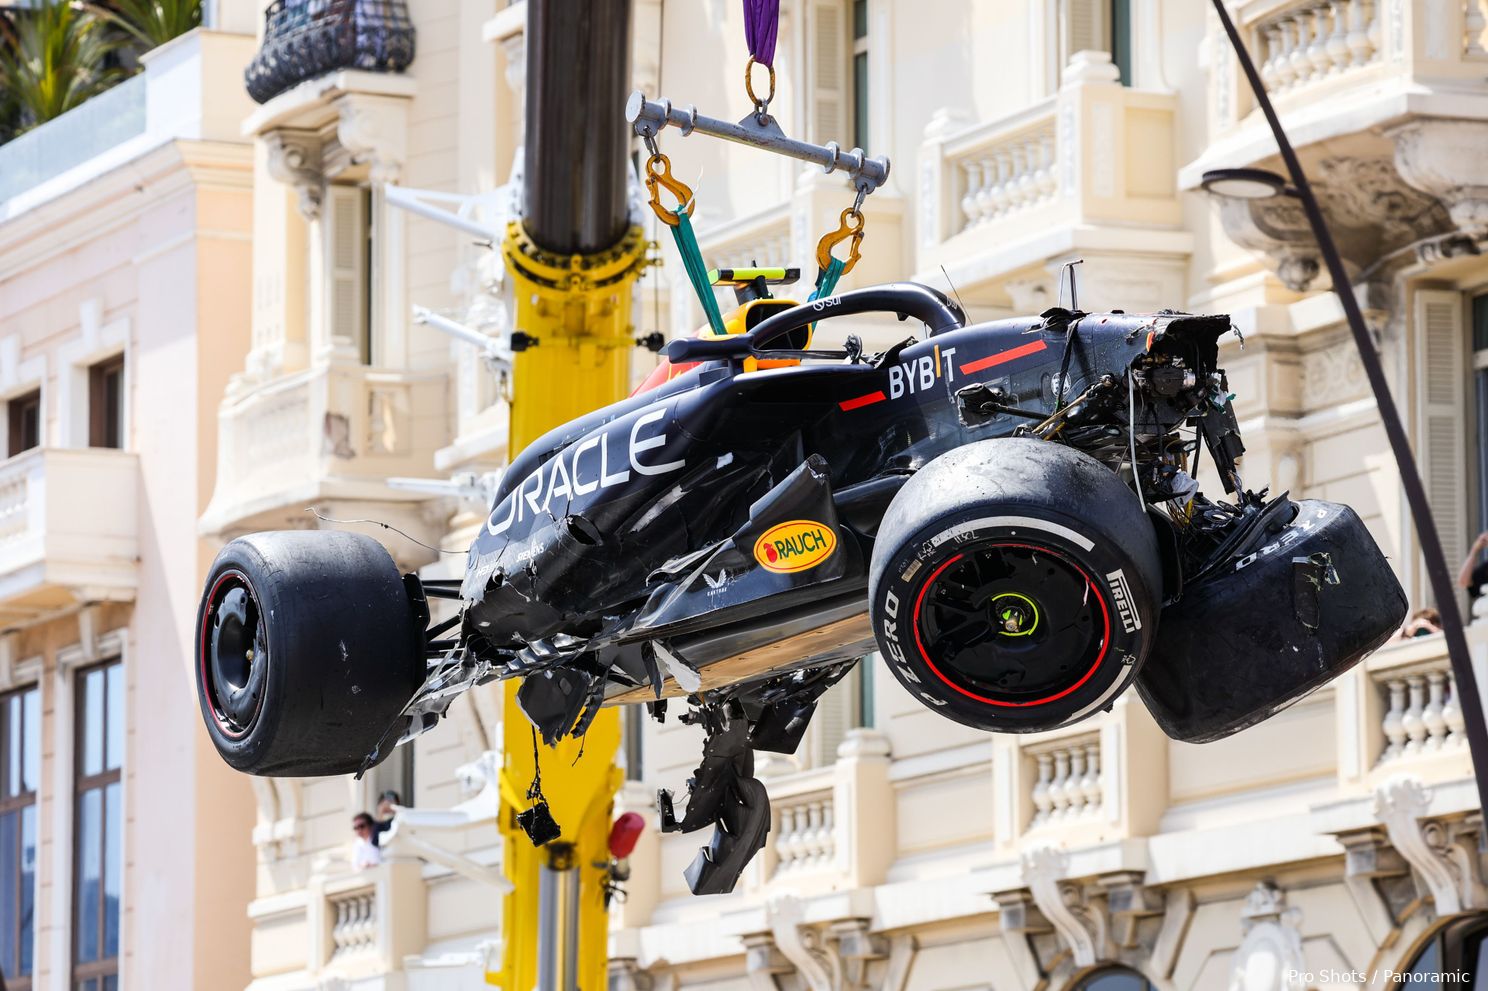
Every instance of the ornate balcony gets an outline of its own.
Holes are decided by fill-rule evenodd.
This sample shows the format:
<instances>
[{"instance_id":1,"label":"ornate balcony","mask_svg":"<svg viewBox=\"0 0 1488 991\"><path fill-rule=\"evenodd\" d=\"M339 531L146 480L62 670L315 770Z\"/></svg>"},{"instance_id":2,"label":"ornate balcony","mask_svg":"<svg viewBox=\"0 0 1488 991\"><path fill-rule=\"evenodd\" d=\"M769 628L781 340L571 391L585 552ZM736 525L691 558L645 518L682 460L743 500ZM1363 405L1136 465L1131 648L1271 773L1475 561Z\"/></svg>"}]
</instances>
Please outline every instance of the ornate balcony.
<instances>
[{"instance_id":1,"label":"ornate balcony","mask_svg":"<svg viewBox=\"0 0 1488 991\"><path fill-rule=\"evenodd\" d=\"M406 959L424 948L426 936L426 893L419 862L395 860L364 871L349 872L340 867L335 873L313 877L307 887L291 893L261 899L248 909L257 929L254 989L293 986L401 987Z\"/></svg>"},{"instance_id":2,"label":"ornate balcony","mask_svg":"<svg viewBox=\"0 0 1488 991\"><path fill-rule=\"evenodd\" d=\"M1141 91L1119 85L1117 69L1103 53L1081 52L1072 63L1057 94L1008 117L974 123L955 110L940 110L927 128L919 159L919 234L915 265L918 280L942 283L941 267L969 305L1035 312L1054 302L1054 279L1063 260L1084 256L1088 262L1080 276L1082 305L1156 309L1182 296L1182 268L1192 237L1179 229L1181 210L1174 181L1176 94ZM1139 274L1128 259L1139 251L1148 260Z\"/></svg>"},{"instance_id":3,"label":"ornate balcony","mask_svg":"<svg viewBox=\"0 0 1488 991\"><path fill-rule=\"evenodd\" d=\"M1077 823L1086 819L1098 819L1104 811L1106 784L1101 774L1101 747L1099 734L1093 733L1085 736L1032 746L1025 750L1026 758L1034 762L1037 774L1029 796L1035 811L1029 829Z\"/></svg>"},{"instance_id":4,"label":"ornate balcony","mask_svg":"<svg viewBox=\"0 0 1488 991\"><path fill-rule=\"evenodd\" d=\"M745 890L752 896L774 897L784 891L807 895L858 888L882 883L895 855L895 831L883 821L884 809L892 807L893 793L889 778L889 744L885 735L869 729L851 729L835 753L836 761L813 770L767 779L774 819L766 846L746 875Z\"/></svg>"},{"instance_id":5,"label":"ornate balcony","mask_svg":"<svg viewBox=\"0 0 1488 991\"><path fill-rule=\"evenodd\" d=\"M1402 774L1415 775L1429 784L1471 779L1472 775L1456 681L1447 658L1443 636L1435 635L1387 645L1338 682L1337 720L1339 725L1340 781L1346 794L1351 784L1372 787ZM1488 677L1488 624L1474 624L1467 631L1478 679Z\"/></svg>"},{"instance_id":6,"label":"ornate balcony","mask_svg":"<svg viewBox=\"0 0 1488 991\"><path fill-rule=\"evenodd\" d=\"M379 72L401 73L412 63L415 53L415 33L404 0L275 0L266 8L264 42L244 73L249 95L260 104L300 83L342 68Z\"/></svg>"},{"instance_id":7,"label":"ornate balcony","mask_svg":"<svg viewBox=\"0 0 1488 991\"><path fill-rule=\"evenodd\" d=\"M1302 146L1418 115L1469 117L1483 116L1488 94L1481 81L1488 68L1488 53L1481 45L1483 17L1477 0L1249 0L1236 5L1235 20L1294 144ZM1233 167L1252 164L1274 154L1274 145L1228 44L1215 21L1210 39L1210 118L1214 138L1205 158L1224 158L1223 165Z\"/></svg>"},{"instance_id":8,"label":"ornate balcony","mask_svg":"<svg viewBox=\"0 0 1488 991\"><path fill-rule=\"evenodd\" d=\"M352 503L351 516L373 514L433 544L438 529L435 518L426 518L423 494L388 488L386 478L398 476L433 477L432 455L448 433L444 373L399 372L339 362L292 374L228 398L220 411L217 484L213 499L201 521L201 531L227 537L259 529L315 526L306 509L313 506L333 516Z\"/></svg>"},{"instance_id":9,"label":"ornate balcony","mask_svg":"<svg viewBox=\"0 0 1488 991\"><path fill-rule=\"evenodd\" d=\"M1488 232L1488 190L1479 167L1488 144L1488 53L1481 44L1484 19L1479 0L1250 0L1235 5L1235 18L1285 128L1315 188L1346 263L1354 270L1373 274L1371 293L1385 308L1396 263L1380 264L1395 257L1409 261L1402 247L1436 237L1444 254L1455 252L1454 241ZM1216 24L1208 40L1210 143L1202 155L1179 171L1179 187L1196 190L1209 169L1250 167L1280 169L1275 144L1228 43ZM1262 253L1281 282L1294 292L1309 289L1320 270L1315 248L1295 200L1285 197L1248 202L1221 200L1221 218L1226 234L1239 245Z\"/></svg>"},{"instance_id":10,"label":"ornate balcony","mask_svg":"<svg viewBox=\"0 0 1488 991\"><path fill-rule=\"evenodd\" d=\"M1107 845L1154 834L1168 801L1166 778L1169 744L1133 691L1116 700L1111 711L1077 724L1047 733L999 738L994 741L993 780L996 843L1006 858L1051 843L1071 849Z\"/></svg>"},{"instance_id":11,"label":"ornate balcony","mask_svg":"<svg viewBox=\"0 0 1488 991\"><path fill-rule=\"evenodd\" d=\"M138 582L138 459L134 453L101 449L33 449L0 463L0 621L22 621L81 602L133 599Z\"/></svg>"}]
</instances>

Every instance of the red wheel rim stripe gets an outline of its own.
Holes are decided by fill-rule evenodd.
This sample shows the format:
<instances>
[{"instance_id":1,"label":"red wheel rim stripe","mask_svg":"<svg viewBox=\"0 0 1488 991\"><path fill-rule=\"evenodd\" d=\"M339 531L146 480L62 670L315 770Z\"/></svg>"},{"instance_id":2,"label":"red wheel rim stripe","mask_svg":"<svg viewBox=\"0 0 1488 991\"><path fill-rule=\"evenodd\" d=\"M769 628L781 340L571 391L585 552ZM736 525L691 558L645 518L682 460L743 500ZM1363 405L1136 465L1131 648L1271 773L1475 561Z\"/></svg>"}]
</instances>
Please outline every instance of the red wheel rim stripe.
<instances>
[{"instance_id":1,"label":"red wheel rim stripe","mask_svg":"<svg viewBox=\"0 0 1488 991\"><path fill-rule=\"evenodd\" d=\"M999 543L988 546L1022 548L1047 553L1074 568L1084 579L1101 607L1104 628L1100 650L1090 669L1074 684L1059 692L1043 698L1022 702L1012 702L992 699L968 690L954 683L932 661L922 642L920 624L920 615L925 594L944 570L963 558L965 554L957 554L936 568L926 580L917 595L912 620L916 646L927 666L946 685L962 695L990 705L1006 707L1023 707L1044 704L1060 699L1077 690L1089 680L1100 666L1109 649L1111 629L1110 616L1103 595L1083 569L1051 549L1035 545L1018 543Z\"/></svg>"},{"instance_id":2,"label":"red wheel rim stripe","mask_svg":"<svg viewBox=\"0 0 1488 991\"><path fill-rule=\"evenodd\" d=\"M247 731L235 732L228 726L224 716L217 708L214 691L207 667L208 644L207 635L217 594L224 583L233 578L240 579L256 603L257 597L246 575L235 569L224 572L213 585L206 598L206 606L203 610L202 624L198 650L201 681L204 697L210 710L220 729L225 735L233 739L239 739L246 735ZM261 705L262 696L257 704Z\"/></svg>"}]
</instances>

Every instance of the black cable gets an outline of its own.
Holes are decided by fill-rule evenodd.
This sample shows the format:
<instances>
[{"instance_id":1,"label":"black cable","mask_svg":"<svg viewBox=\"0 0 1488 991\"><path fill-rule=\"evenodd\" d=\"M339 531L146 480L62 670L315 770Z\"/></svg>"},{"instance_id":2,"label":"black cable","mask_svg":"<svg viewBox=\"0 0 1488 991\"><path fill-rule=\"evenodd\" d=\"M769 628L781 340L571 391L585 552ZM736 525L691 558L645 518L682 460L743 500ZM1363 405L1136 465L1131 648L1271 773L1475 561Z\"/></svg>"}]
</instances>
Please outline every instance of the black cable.
<instances>
[{"instance_id":1,"label":"black cable","mask_svg":"<svg viewBox=\"0 0 1488 991\"><path fill-rule=\"evenodd\" d=\"M1334 291L1341 304L1374 396L1390 446L1397 462L1433 594L1435 598L1457 687L1457 702L1463 715L1481 808L1488 808L1488 733L1456 594L1427 497L1407 436L1345 268L1299 160L1284 131L1249 54L1222 0L1211 0L1261 110L1268 123L1326 265Z\"/></svg>"}]
</instances>

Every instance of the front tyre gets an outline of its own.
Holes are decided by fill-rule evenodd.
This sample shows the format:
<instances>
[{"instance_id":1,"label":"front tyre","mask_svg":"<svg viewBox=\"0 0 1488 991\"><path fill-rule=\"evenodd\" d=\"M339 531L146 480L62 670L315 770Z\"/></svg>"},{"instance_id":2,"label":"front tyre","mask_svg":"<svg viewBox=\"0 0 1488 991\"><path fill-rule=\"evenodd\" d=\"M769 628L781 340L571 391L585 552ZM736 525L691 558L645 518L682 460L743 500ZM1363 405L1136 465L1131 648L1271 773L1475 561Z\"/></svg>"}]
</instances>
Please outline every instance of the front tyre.
<instances>
[{"instance_id":1,"label":"front tyre","mask_svg":"<svg viewBox=\"0 0 1488 991\"><path fill-rule=\"evenodd\" d=\"M897 493L880 526L870 568L870 606L877 639L889 670L916 698L947 717L976 728L999 732L1039 732L1074 722L1109 704L1137 675L1155 632L1162 579L1155 533L1135 495L1114 472L1087 455L1056 443L1022 438L982 441L950 451L926 465Z\"/></svg>"},{"instance_id":2,"label":"front tyre","mask_svg":"<svg viewBox=\"0 0 1488 991\"><path fill-rule=\"evenodd\" d=\"M369 536L337 531L286 531L253 534L233 540L222 549L211 567L197 617L196 672L199 704L211 740L224 760L239 771L262 775L313 776L355 772L419 687L424 667L419 640L422 635L399 571L385 549Z\"/></svg>"}]
</instances>

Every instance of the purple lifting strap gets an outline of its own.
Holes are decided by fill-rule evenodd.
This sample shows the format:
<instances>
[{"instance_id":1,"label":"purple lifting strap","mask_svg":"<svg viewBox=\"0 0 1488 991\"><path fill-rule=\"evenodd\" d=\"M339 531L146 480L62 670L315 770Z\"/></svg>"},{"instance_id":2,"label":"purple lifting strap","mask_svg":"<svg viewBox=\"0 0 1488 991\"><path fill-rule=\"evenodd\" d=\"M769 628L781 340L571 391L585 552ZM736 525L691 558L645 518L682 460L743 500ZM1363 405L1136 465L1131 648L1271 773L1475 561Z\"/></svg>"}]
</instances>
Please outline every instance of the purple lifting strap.
<instances>
[{"instance_id":1,"label":"purple lifting strap","mask_svg":"<svg viewBox=\"0 0 1488 991\"><path fill-rule=\"evenodd\" d=\"M750 54L756 62L772 68L777 39L780 0L743 0L746 29L746 38Z\"/></svg>"}]
</instances>

